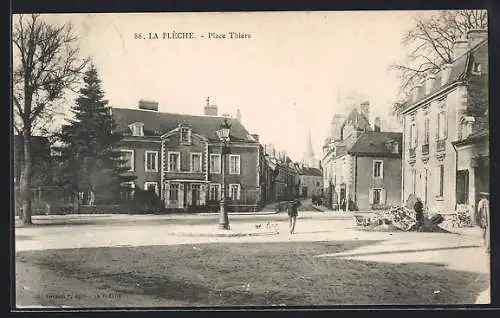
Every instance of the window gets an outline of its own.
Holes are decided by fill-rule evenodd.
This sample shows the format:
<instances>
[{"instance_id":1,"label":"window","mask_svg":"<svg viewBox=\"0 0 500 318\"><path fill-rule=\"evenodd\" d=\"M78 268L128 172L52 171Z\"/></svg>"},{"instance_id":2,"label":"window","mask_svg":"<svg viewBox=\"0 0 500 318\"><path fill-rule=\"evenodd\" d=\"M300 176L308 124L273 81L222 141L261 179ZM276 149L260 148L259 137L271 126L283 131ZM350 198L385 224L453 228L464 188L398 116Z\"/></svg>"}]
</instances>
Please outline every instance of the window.
<instances>
[{"instance_id":1,"label":"window","mask_svg":"<svg viewBox=\"0 0 500 318\"><path fill-rule=\"evenodd\" d=\"M375 205L385 205L386 201L386 196L385 189L379 188L373 188L375 189L371 189L369 193L369 200L370 204Z\"/></svg>"},{"instance_id":2,"label":"window","mask_svg":"<svg viewBox=\"0 0 500 318\"><path fill-rule=\"evenodd\" d=\"M210 154L210 172L213 173L221 173L221 155L219 154Z\"/></svg>"},{"instance_id":3,"label":"window","mask_svg":"<svg viewBox=\"0 0 500 318\"><path fill-rule=\"evenodd\" d=\"M183 144L187 144L191 143L191 131L189 128L185 127L181 127L181 143Z\"/></svg>"},{"instance_id":4,"label":"window","mask_svg":"<svg viewBox=\"0 0 500 318\"><path fill-rule=\"evenodd\" d=\"M157 172L158 170L158 152L156 151L145 151L145 171L150 172Z\"/></svg>"},{"instance_id":5,"label":"window","mask_svg":"<svg viewBox=\"0 0 500 318\"><path fill-rule=\"evenodd\" d=\"M374 160L373 163L373 177L376 178L383 178L383 161L379 160Z\"/></svg>"},{"instance_id":6,"label":"window","mask_svg":"<svg viewBox=\"0 0 500 318\"><path fill-rule=\"evenodd\" d=\"M412 149L416 147L417 141L416 128L416 124L414 123L412 123L410 127L410 148Z\"/></svg>"},{"instance_id":7,"label":"window","mask_svg":"<svg viewBox=\"0 0 500 318\"><path fill-rule=\"evenodd\" d=\"M230 159L229 166L230 164L229 170L229 174L240 174L240 155L230 155Z\"/></svg>"},{"instance_id":8,"label":"window","mask_svg":"<svg viewBox=\"0 0 500 318\"><path fill-rule=\"evenodd\" d=\"M447 135L447 128L446 117L445 112L440 112L438 115L438 127L437 134L438 140L442 140L446 139Z\"/></svg>"},{"instance_id":9,"label":"window","mask_svg":"<svg viewBox=\"0 0 500 318\"><path fill-rule=\"evenodd\" d=\"M179 184L177 183L172 183L171 185L170 183L169 194L169 201L173 203L176 203L179 199Z\"/></svg>"},{"instance_id":10,"label":"window","mask_svg":"<svg viewBox=\"0 0 500 318\"><path fill-rule=\"evenodd\" d=\"M124 161L122 165L124 167L128 167L129 169L129 171L134 171L134 151L132 150L121 150L121 160L123 160Z\"/></svg>"},{"instance_id":11,"label":"window","mask_svg":"<svg viewBox=\"0 0 500 318\"><path fill-rule=\"evenodd\" d=\"M380 204L381 200L381 189L373 189L373 204Z\"/></svg>"},{"instance_id":12,"label":"window","mask_svg":"<svg viewBox=\"0 0 500 318\"><path fill-rule=\"evenodd\" d=\"M134 124L129 125L129 127L132 133L132 136L144 136L143 125L144 127L143 123L132 123Z\"/></svg>"},{"instance_id":13,"label":"window","mask_svg":"<svg viewBox=\"0 0 500 318\"><path fill-rule=\"evenodd\" d=\"M209 197L211 201L219 201L220 191L221 188L219 184L210 184L210 192Z\"/></svg>"},{"instance_id":14,"label":"window","mask_svg":"<svg viewBox=\"0 0 500 318\"><path fill-rule=\"evenodd\" d=\"M191 172L201 172L202 170L202 154L200 153L191 153Z\"/></svg>"},{"instance_id":15,"label":"window","mask_svg":"<svg viewBox=\"0 0 500 318\"><path fill-rule=\"evenodd\" d=\"M457 204L468 204L469 188L469 175L468 170L459 170L458 172L457 170L456 181L456 192Z\"/></svg>"},{"instance_id":16,"label":"window","mask_svg":"<svg viewBox=\"0 0 500 318\"><path fill-rule=\"evenodd\" d=\"M133 199L134 197L135 182L124 182L120 184L122 188L120 193L122 198L125 199Z\"/></svg>"},{"instance_id":17,"label":"window","mask_svg":"<svg viewBox=\"0 0 500 318\"><path fill-rule=\"evenodd\" d=\"M178 152L168 152L168 171L180 171L180 153Z\"/></svg>"},{"instance_id":18,"label":"window","mask_svg":"<svg viewBox=\"0 0 500 318\"><path fill-rule=\"evenodd\" d=\"M145 182L144 189L147 191L154 191L156 195L159 195L158 183L156 182Z\"/></svg>"},{"instance_id":19,"label":"window","mask_svg":"<svg viewBox=\"0 0 500 318\"><path fill-rule=\"evenodd\" d=\"M427 116L424 121L424 144L427 145L429 144L429 119Z\"/></svg>"},{"instance_id":20,"label":"window","mask_svg":"<svg viewBox=\"0 0 500 318\"><path fill-rule=\"evenodd\" d=\"M444 195L444 165L442 164L441 163L438 167L438 171L439 181L438 195L439 197L443 197Z\"/></svg>"},{"instance_id":21,"label":"window","mask_svg":"<svg viewBox=\"0 0 500 318\"><path fill-rule=\"evenodd\" d=\"M239 200L240 198L240 185L238 184L230 184L229 189L230 193L229 194L229 198L230 196L231 200Z\"/></svg>"}]
</instances>

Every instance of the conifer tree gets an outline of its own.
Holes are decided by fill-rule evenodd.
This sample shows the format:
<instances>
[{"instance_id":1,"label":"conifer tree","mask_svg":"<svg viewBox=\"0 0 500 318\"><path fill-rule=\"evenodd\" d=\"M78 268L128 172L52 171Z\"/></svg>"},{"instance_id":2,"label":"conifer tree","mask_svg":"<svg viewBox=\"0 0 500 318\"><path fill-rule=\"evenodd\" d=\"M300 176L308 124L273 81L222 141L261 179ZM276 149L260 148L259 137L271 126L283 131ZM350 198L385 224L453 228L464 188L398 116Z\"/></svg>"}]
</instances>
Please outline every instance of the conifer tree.
<instances>
[{"instance_id":1,"label":"conifer tree","mask_svg":"<svg viewBox=\"0 0 500 318\"><path fill-rule=\"evenodd\" d=\"M122 135L114 131L116 125L112 117L111 109L108 105L108 101L104 99L104 93L101 87L101 83L95 66L91 64L84 76L84 86L80 89L76 104L71 108L75 118L70 120L68 124L63 126L59 135L62 146L58 147L60 167L59 175L61 184L67 189L76 192L83 192L103 198L111 198L118 194L121 182L130 181L134 177L122 175L129 168L125 167L118 149Z\"/></svg>"}]
</instances>

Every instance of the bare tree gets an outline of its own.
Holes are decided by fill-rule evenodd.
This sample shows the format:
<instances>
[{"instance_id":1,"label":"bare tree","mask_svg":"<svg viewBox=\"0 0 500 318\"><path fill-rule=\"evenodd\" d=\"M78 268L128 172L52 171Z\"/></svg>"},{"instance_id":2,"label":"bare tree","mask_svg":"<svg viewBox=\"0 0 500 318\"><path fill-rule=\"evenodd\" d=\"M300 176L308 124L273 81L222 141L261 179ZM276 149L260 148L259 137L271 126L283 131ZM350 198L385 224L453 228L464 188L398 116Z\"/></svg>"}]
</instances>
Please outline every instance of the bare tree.
<instances>
[{"instance_id":1,"label":"bare tree","mask_svg":"<svg viewBox=\"0 0 500 318\"><path fill-rule=\"evenodd\" d=\"M424 79L428 75L438 72L443 65L453 62L453 49L455 41L466 36L467 32L472 29L485 29L488 25L487 10L457 10L453 11L443 11L437 14L424 16L415 18L415 26L404 35L403 40L403 44L409 49L406 59L403 63L395 63L390 67L396 71L401 81L400 92L400 100L407 100L412 89L416 84ZM393 108L393 111L396 115L402 106L402 103L396 103Z\"/></svg>"},{"instance_id":2,"label":"bare tree","mask_svg":"<svg viewBox=\"0 0 500 318\"><path fill-rule=\"evenodd\" d=\"M48 24L37 14L32 14L28 17L19 16L14 23L13 30L13 91L14 112L15 118L14 127L17 133L24 139L23 146L23 165L20 182L22 209L22 220L24 224L31 224L31 189L32 167L31 139L35 130L43 131L52 120L57 110L57 102L62 99L66 91L79 82L81 73L89 60L79 58L79 50L76 44L78 38L73 34L73 30L70 24L55 26Z\"/></svg>"}]
</instances>

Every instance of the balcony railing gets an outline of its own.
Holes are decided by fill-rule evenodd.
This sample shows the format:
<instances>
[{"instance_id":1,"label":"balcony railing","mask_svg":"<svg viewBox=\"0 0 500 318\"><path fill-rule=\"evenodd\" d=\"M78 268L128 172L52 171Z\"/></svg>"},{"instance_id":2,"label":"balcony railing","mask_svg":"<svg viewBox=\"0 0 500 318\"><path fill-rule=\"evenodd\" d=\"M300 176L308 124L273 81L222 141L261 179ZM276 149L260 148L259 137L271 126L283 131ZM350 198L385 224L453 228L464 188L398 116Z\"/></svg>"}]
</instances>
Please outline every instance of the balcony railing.
<instances>
[{"instance_id":1,"label":"balcony railing","mask_svg":"<svg viewBox=\"0 0 500 318\"><path fill-rule=\"evenodd\" d=\"M409 151L409 157L411 158L415 158L416 154L416 149L414 148L410 148Z\"/></svg>"},{"instance_id":2,"label":"balcony railing","mask_svg":"<svg viewBox=\"0 0 500 318\"><path fill-rule=\"evenodd\" d=\"M445 140L438 140L436 144L436 149L439 153L439 151L444 151L445 149Z\"/></svg>"},{"instance_id":3,"label":"balcony railing","mask_svg":"<svg viewBox=\"0 0 500 318\"><path fill-rule=\"evenodd\" d=\"M421 149L422 151L422 155L428 155L429 153L429 144L424 144Z\"/></svg>"}]
</instances>

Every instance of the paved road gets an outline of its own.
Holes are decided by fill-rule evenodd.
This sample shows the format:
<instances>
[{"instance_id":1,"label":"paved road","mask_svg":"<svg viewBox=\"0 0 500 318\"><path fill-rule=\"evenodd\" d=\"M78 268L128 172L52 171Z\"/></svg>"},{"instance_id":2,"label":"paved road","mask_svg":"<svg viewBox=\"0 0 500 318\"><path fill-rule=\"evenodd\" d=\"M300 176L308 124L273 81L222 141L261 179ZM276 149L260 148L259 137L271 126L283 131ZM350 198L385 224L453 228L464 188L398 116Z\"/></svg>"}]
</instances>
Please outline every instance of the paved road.
<instances>
[{"instance_id":1,"label":"paved road","mask_svg":"<svg viewBox=\"0 0 500 318\"><path fill-rule=\"evenodd\" d=\"M144 246L155 245L200 244L214 242L266 242L289 241L331 241L373 240L373 244L340 254L319 255L315 257L338 257L381 262L402 263L420 262L440 264L454 269L489 274L489 254L484 253L481 243L481 233L477 228L462 229L460 234L438 233L394 232L371 232L361 231L355 227L351 217L330 213L301 213L297 222L296 235L287 234L287 214L255 215L230 215L231 231L217 230L218 215L164 215L160 216L148 215L114 215L45 217L35 218L35 222L41 225L30 227L16 227L15 232L16 238L15 243L16 251L116 246ZM489 291L479 297L482 303L489 303Z\"/></svg>"}]
</instances>

